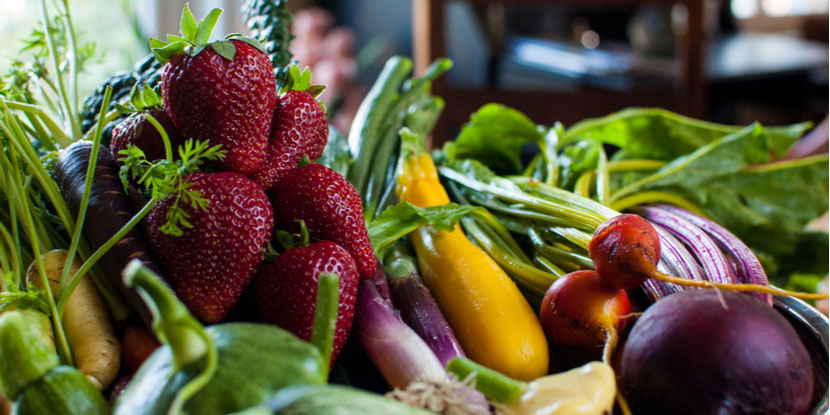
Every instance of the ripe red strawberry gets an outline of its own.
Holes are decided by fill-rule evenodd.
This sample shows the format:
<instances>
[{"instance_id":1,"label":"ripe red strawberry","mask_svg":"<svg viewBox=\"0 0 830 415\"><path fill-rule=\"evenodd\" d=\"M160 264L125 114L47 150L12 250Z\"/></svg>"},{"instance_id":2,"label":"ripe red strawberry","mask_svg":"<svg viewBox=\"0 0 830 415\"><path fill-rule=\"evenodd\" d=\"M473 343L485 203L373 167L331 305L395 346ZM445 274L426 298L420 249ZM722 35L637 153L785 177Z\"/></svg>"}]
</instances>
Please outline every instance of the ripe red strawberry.
<instances>
[{"instance_id":1,"label":"ripe red strawberry","mask_svg":"<svg viewBox=\"0 0 830 415\"><path fill-rule=\"evenodd\" d=\"M273 233L273 212L267 197L258 185L243 175L231 172L194 173L183 176L184 180L191 184L186 190L190 192L199 192L206 203L204 210L182 199L175 208L173 197L160 201L147 216L147 229L152 248L165 267L179 297L199 320L208 323L220 321L239 299L263 261L263 252ZM192 227L180 228L181 236L166 233L170 213L175 216L180 211Z\"/></svg>"},{"instance_id":2,"label":"ripe red strawberry","mask_svg":"<svg viewBox=\"0 0 830 415\"><path fill-rule=\"evenodd\" d=\"M119 110L133 112L130 116L116 125L113 130L110 146L114 158L120 167L124 163L119 160L125 156L119 152L127 149L128 145L133 145L144 151L146 160L152 161L166 158L165 146L161 135L158 130L148 119L148 115L152 116L163 128L169 139L174 160L177 158L177 148L185 142L185 138L175 126L167 113L161 106L161 100L155 92L145 84L143 88L136 86L131 93L131 103L133 108L124 107L119 105Z\"/></svg>"},{"instance_id":3,"label":"ripe red strawberry","mask_svg":"<svg viewBox=\"0 0 830 415\"><path fill-rule=\"evenodd\" d=\"M318 284L318 275L322 273L334 273L340 277L340 291L337 320L332 352L331 363L335 361L347 338L352 325L359 278L354 261L345 249L333 242L321 241L306 247L292 248L279 255L274 262L267 265L258 273L254 284L257 307L264 321L286 329L306 341L310 341L316 307Z\"/></svg>"},{"instance_id":4,"label":"ripe red strawberry","mask_svg":"<svg viewBox=\"0 0 830 415\"><path fill-rule=\"evenodd\" d=\"M297 220L304 220L312 238L336 242L350 252L356 263L361 279L373 278L378 263L365 225L360 196L354 187L342 175L327 167L317 164L310 164L289 172L279 180L273 188L272 199L277 228L294 232L298 227Z\"/></svg>"},{"instance_id":5,"label":"ripe red strawberry","mask_svg":"<svg viewBox=\"0 0 830 415\"><path fill-rule=\"evenodd\" d=\"M297 168L300 161L305 154L312 162L321 156L328 139L328 127L325 111L309 91L291 90L281 95L279 104L274 113L273 123L264 168L251 177L266 190L271 189L276 182L289 171Z\"/></svg>"},{"instance_id":6,"label":"ripe red strawberry","mask_svg":"<svg viewBox=\"0 0 830 415\"><path fill-rule=\"evenodd\" d=\"M323 90L323 86L311 85L311 72L307 69L301 73L296 65L290 67L288 79L275 110L265 164L262 170L251 176L256 181L267 191L284 175L292 169L296 169L303 156L307 156L311 162L322 155L328 139L328 127L325 108L315 99Z\"/></svg>"},{"instance_id":7,"label":"ripe red strawberry","mask_svg":"<svg viewBox=\"0 0 830 415\"><path fill-rule=\"evenodd\" d=\"M160 61L169 60L162 73L161 92L164 105L176 126L188 137L203 140L211 140L212 145L221 144L228 155L218 163L220 168L249 175L261 169L264 163L274 108L277 102L276 83L272 66L267 55L254 40L239 37L207 44L207 38L218 15L217 8L198 27L187 8L184 14L192 19L190 30L182 29L184 41L174 37L169 45L154 39L151 44Z\"/></svg>"},{"instance_id":8,"label":"ripe red strawberry","mask_svg":"<svg viewBox=\"0 0 830 415\"><path fill-rule=\"evenodd\" d=\"M152 161L166 158L164 143L158 131L148 120L146 114L152 115L164 129L169 138L174 160L178 157L177 148L185 142L185 138L175 126L164 109L156 109L143 112L134 113L114 127L110 147L114 157L119 166L124 165L119 159L125 156L119 153L130 145L133 145L144 151L147 160Z\"/></svg>"}]
</instances>

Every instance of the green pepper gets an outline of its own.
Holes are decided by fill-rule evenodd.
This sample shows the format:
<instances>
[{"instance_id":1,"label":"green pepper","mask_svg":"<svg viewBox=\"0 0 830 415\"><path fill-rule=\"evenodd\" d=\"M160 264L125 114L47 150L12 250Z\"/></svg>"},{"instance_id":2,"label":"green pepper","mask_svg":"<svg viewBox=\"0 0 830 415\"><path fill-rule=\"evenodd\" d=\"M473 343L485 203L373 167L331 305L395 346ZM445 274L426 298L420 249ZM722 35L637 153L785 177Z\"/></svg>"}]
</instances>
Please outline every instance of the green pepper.
<instances>
[{"instance_id":1,"label":"green pepper","mask_svg":"<svg viewBox=\"0 0 830 415\"><path fill-rule=\"evenodd\" d=\"M151 271L135 261L124 270L126 285L136 286L153 313L155 333L164 344L147 359L115 404L114 414L175 414L183 412L203 415L232 413L260 405L276 392L285 387L299 384L324 385L328 379L329 359L320 350L329 350L335 324L339 292L337 275L326 274L320 275L315 325L320 333L316 337L319 348L276 326L252 323L224 323L205 328L193 317L170 289Z\"/></svg>"},{"instance_id":2,"label":"green pepper","mask_svg":"<svg viewBox=\"0 0 830 415\"><path fill-rule=\"evenodd\" d=\"M110 413L110 409L100 392L87 380L86 376L72 366L60 365L54 350L34 332L36 329L21 311L10 311L0 315L0 382L3 388L3 392L13 403L13 414L69 414L102 415Z\"/></svg>"}]
</instances>

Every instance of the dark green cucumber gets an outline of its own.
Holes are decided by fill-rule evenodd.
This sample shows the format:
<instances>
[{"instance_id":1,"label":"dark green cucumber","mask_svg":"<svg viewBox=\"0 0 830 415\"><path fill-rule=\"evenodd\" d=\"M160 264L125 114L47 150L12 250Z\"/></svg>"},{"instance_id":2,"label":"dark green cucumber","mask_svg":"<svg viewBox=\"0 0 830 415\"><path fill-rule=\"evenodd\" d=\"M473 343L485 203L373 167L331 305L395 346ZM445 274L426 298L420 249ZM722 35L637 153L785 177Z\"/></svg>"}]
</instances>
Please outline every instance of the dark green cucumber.
<instances>
[{"instance_id":1,"label":"dark green cucumber","mask_svg":"<svg viewBox=\"0 0 830 415\"><path fill-rule=\"evenodd\" d=\"M70 366L60 366L51 370L44 376L29 384L14 401L12 414L21 415L40 415L51 414L74 415L110 415L110 408L100 392L89 382L84 374Z\"/></svg>"},{"instance_id":2,"label":"dark green cucumber","mask_svg":"<svg viewBox=\"0 0 830 415\"><path fill-rule=\"evenodd\" d=\"M339 385L317 386L304 385L284 389L276 394L264 405L275 414L286 415L432 415L431 412L409 406L399 402L388 399L376 394L353 388Z\"/></svg>"},{"instance_id":3,"label":"dark green cucumber","mask_svg":"<svg viewBox=\"0 0 830 415\"><path fill-rule=\"evenodd\" d=\"M218 367L211 381L185 404L184 409L187 413L205 415L230 413L261 404L277 390L287 386L299 384L325 384L327 379L322 375L328 365L314 346L275 326L250 323L230 323L211 326L206 329L214 341L218 352ZM154 352L136 374L128 387L116 402L114 410L115 415L152 414L166 414L177 391L202 371L204 361L199 361L175 373L173 359L170 347L165 345Z\"/></svg>"}]
</instances>

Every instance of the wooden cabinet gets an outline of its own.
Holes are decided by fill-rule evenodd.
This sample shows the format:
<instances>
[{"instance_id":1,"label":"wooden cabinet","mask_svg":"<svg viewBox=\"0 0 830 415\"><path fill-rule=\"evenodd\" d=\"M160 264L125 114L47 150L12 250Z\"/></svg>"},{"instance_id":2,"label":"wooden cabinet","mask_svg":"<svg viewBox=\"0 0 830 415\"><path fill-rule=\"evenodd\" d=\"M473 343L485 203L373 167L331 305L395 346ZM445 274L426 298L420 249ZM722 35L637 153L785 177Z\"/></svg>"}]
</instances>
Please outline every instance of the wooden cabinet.
<instances>
[{"instance_id":1,"label":"wooden cabinet","mask_svg":"<svg viewBox=\"0 0 830 415\"><path fill-rule=\"evenodd\" d=\"M498 102L521 110L535 121L541 123L563 122L567 125L587 117L604 115L628 106L659 106L696 117L704 117L705 89L703 71L704 48L703 17L703 0L580 0L502 0L501 3L516 4L542 5L555 3L583 8L602 8L617 7L634 8L645 3L673 5L682 3L686 9L686 30L676 40L676 55L677 75L673 86L665 88L651 86L635 87L624 91L610 90L597 87L584 86L575 91L543 91L513 90L490 87L483 88L455 87L441 78L434 83L433 94L445 99L447 105L433 135L433 145L438 145L453 137L459 126L468 120L471 113L486 103ZM433 60L446 55L446 5L451 1L464 1L475 4L495 3L500 0L413 0L413 52L416 73L421 73Z\"/></svg>"}]
</instances>

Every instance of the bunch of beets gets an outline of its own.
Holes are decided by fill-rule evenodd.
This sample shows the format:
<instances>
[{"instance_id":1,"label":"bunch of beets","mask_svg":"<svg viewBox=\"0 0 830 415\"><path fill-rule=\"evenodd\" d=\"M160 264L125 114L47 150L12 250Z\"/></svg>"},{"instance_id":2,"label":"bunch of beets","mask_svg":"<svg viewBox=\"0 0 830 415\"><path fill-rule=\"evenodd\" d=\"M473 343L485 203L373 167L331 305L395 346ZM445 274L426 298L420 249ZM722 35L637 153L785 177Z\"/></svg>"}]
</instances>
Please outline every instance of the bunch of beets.
<instances>
[{"instance_id":1,"label":"bunch of beets","mask_svg":"<svg viewBox=\"0 0 830 415\"><path fill-rule=\"evenodd\" d=\"M235 36L208 44L203 26L207 18L190 30L183 26L182 37L171 44L151 43L159 59L165 64L160 85L162 107L148 108L130 116L114 128L111 148L117 160L130 144L142 149L148 160L165 158L164 144L157 128L151 125L146 114L151 114L164 129L174 150L187 139L209 140L212 145L221 144L225 157L213 163L214 172L198 172L183 176L188 191L197 191L207 202L206 206L179 205L189 226L182 227L181 236L162 232L175 199L168 198L155 205L145 220L145 227L154 253L160 259L177 294L197 318L206 323L221 322L252 282L261 319L280 326L306 340L310 338L317 293L317 278L320 273L334 273L340 276L340 301L332 360L337 356L350 330L359 279L372 278L378 265L366 229L359 193L342 175L322 165L309 163L321 156L329 136L325 108L315 99L320 89L295 79L278 92L274 72L268 57L254 40ZM303 242L280 253L273 262L265 263L264 254L278 229L295 235L302 232L314 243Z\"/></svg>"}]
</instances>

